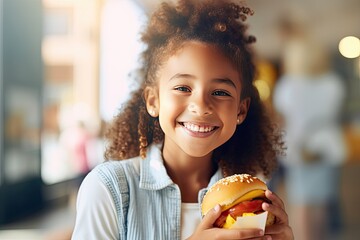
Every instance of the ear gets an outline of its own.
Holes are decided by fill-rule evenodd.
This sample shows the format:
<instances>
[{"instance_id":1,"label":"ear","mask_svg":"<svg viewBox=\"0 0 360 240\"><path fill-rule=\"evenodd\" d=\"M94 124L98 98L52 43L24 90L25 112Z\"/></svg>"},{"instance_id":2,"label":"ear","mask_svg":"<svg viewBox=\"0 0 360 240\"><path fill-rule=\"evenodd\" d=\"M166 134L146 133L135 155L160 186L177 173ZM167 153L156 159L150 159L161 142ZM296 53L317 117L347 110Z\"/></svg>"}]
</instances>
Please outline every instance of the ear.
<instances>
[{"instance_id":1,"label":"ear","mask_svg":"<svg viewBox=\"0 0 360 240\"><path fill-rule=\"evenodd\" d=\"M153 117L157 117L159 114L159 99L158 92L157 88L153 87L146 87L144 91L144 98L146 103L146 107L149 114Z\"/></svg>"},{"instance_id":2,"label":"ear","mask_svg":"<svg viewBox=\"0 0 360 240\"><path fill-rule=\"evenodd\" d=\"M251 99L249 97L240 101L238 112L237 119L237 123L238 125L242 123L245 119L247 115L250 104Z\"/></svg>"}]
</instances>

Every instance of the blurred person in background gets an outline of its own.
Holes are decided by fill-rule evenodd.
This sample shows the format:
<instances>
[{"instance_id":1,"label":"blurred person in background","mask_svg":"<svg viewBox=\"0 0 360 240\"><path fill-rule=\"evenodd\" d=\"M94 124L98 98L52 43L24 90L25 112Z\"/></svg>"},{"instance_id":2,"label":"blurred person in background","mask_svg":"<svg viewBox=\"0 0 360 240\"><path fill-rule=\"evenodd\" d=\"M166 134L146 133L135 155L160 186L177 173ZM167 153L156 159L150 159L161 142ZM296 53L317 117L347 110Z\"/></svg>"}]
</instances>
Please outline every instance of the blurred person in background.
<instances>
[{"instance_id":1,"label":"blurred person in background","mask_svg":"<svg viewBox=\"0 0 360 240\"><path fill-rule=\"evenodd\" d=\"M282 74L274 90L274 107L282 118L286 134L285 139L287 147L286 156L280 160L285 169L285 187L290 208L290 212L296 238L301 240L320 239L336 239L335 231L340 229L341 223L339 204L340 167L345 159L345 146L342 134L341 123L341 111L345 96L345 90L342 80L330 68L328 53L324 50L323 45L312 38L299 23L286 20L282 24L282 31L285 41L282 62Z\"/></svg>"}]
</instances>

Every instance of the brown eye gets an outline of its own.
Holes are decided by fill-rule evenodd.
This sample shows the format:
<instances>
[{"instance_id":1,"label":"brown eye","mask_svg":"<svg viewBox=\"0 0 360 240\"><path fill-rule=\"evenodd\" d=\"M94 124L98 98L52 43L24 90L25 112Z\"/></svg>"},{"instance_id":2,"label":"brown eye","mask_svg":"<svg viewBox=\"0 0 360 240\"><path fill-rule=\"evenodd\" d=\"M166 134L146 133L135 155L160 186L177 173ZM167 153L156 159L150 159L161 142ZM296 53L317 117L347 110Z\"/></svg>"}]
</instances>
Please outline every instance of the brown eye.
<instances>
[{"instance_id":1,"label":"brown eye","mask_svg":"<svg viewBox=\"0 0 360 240\"><path fill-rule=\"evenodd\" d=\"M189 88L184 86L179 86L181 87L175 87L174 89L178 91L186 92L190 92L190 89Z\"/></svg>"},{"instance_id":2,"label":"brown eye","mask_svg":"<svg viewBox=\"0 0 360 240\"><path fill-rule=\"evenodd\" d=\"M214 91L212 95L219 96L231 96L228 92L221 90L217 90L215 91Z\"/></svg>"}]
</instances>

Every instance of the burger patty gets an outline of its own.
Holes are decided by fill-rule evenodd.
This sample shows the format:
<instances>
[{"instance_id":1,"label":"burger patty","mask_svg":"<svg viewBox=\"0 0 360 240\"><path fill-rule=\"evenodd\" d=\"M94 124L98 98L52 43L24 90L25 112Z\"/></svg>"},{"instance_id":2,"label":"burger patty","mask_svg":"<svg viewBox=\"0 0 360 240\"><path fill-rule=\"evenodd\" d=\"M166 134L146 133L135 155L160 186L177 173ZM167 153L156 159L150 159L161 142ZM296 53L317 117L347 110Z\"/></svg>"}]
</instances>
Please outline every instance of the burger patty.
<instances>
[{"instance_id":1,"label":"burger patty","mask_svg":"<svg viewBox=\"0 0 360 240\"><path fill-rule=\"evenodd\" d=\"M235 205L221 213L220 217L215 221L214 226L222 228L226 221L227 215L231 215L232 218L236 219L236 218L241 216L245 213L253 213L257 214L263 212L262 205L263 202L268 202L268 200L263 198L257 198L255 199L242 202L241 202Z\"/></svg>"}]
</instances>

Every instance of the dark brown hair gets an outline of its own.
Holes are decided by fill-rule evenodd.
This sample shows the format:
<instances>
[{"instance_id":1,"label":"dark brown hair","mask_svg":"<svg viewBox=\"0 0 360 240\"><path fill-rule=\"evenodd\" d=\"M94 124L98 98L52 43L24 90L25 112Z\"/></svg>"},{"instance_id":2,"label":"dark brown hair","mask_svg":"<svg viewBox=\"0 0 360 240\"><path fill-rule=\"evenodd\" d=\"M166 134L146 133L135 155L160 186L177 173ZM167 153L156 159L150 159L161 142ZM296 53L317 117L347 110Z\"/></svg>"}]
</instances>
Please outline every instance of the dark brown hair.
<instances>
[{"instance_id":1,"label":"dark brown hair","mask_svg":"<svg viewBox=\"0 0 360 240\"><path fill-rule=\"evenodd\" d=\"M160 127L158 118L153 118L147 113L143 93L146 86L156 86L158 70L166 59L177 51L186 41L198 41L213 45L220 49L231 61L238 70L241 76L243 89L241 94L242 98L250 97L251 101L248 113L244 122L238 126L234 134L226 143L214 150L212 159L219 164L226 176L235 173L263 174L268 177L276 165L276 155L282 152L283 146L280 133L276 131L267 115L256 88L253 84L255 69L249 44L255 41L254 37L245 35L246 27L244 23L247 16L253 13L248 7L226 0L181 0L175 5L168 3L162 3L158 10L153 13L147 27L142 35L142 41L148 46L142 55L143 67L140 72L144 79L139 89L133 93L131 99L122 107L109 128L106 135L108 143L105 155L105 159L125 159L137 156L145 157L147 146L153 143L163 143L164 134Z\"/></svg>"}]
</instances>

